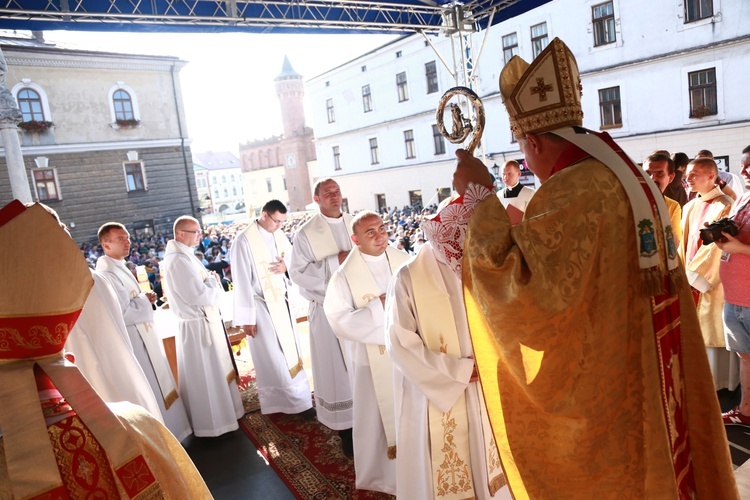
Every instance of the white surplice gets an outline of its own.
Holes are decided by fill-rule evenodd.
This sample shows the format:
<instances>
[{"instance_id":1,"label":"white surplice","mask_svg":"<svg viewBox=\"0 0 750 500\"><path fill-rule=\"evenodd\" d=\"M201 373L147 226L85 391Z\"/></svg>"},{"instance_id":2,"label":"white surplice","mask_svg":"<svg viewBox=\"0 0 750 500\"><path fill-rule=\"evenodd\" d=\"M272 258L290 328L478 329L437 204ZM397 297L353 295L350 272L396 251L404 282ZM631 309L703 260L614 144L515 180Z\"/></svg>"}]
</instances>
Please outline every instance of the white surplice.
<instances>
[{"instance_id":1,"label":"white surplice","mask_svg":"<svg viewBox=\"0 0 750 500\"><path fill-rule=\"evenodd\" d=\"M443 412L450 410L461 394L465 394L468 419L471 469L476 499L511 499L507 485L502 487L492 497L489 492L480 403L482 396L478 383L469 383L474 363L469 357L473 354L465 312L461 282L449 267L438 261L438 267L450 299L459 339L461 358L427 349L420 333L420 322L415 305L413 285L408 264L400 268L391 280L386 301L386 347L396 368L394 374L398 455L397 498L405 500L435 498L434 492L428 416L428 403L433 403Z\"/></svg>"},{"instance_id":2,"label":"white surplice","mask_svg":"<svg viewBox=\"0 0 750 500\"><path fill-rule=\"evenodd\" d=\"M104 255L97 260L97 271L107 278L118 300L133 352L143 371L155 396L165 425L180 442L193 432L192 431L182 400L178 397L167 409L164 400L166 396L159 384L154 364L159 362L162 375L168 377L172 388L177 388L164 353L161 338L155 330L154 315L151 301L142 293L132 298L133 291L138 289L137 281L125 264L124 260L117 260ZM148 325L140 327L144 334L153 335L159 347L158 352L151 353L147 348L136 325Z\"/></svg>"},{"instance_id":3,"label":"white surplice","mask_svg":"<svg viewBox=\"0 0 750 500\"><path fill-rule=\"evenodd\" d=\"M205 437L217 436L238 429L237 420L243 416L244 412L236 380L227 383L228 377L232 377L233 367L218 307L223 288L206 270L194 255L192 249L172 239L168 244L163 265L163 271L170 310L179 318L176 347L180 393L195 435Z\"/></svg>"},{"instance_id":4,"label":"white surplice","mask_svg":"<svg viewBox=\"0 0 750 500\"><path fill-rule=\"evenodd\" d=\"M164 421L158 404L143 370L134 355L132 346L123 319L117 298L109 282L97 272L91 271L94 284L78 320L71 331L65 345L65 350L75 354L75 363L91 385L105 402L113 402L127 401L142 406L159 420Z\"/></svg>"},{"instance_id":5,"label":"white surplice","mask_svg":"<svg viewBox=\"0 0 750 500\"><path fill-rule=\"evenodd\" d=\"M260 279L256 271L256 263L244 231L232 243L230 251L231 256L234 299L234 310L233 323L238 326L247 325L256 325L257 329L256 337L247 336L250 352L256 372L256 380L261 412L267 414L279 412L289 414L299 413L312 407L311 391L306 372L302 368L293 379L277 336L277 332L265 301ZM291 255L291 246L285 236L282 240L286 242L285 248L278 248L273 234L258 226L258 231L272 256L282 256L288 268ZM289 321L292 325L298 351L300 344L296 327L296 319L289 314L284 320ZM284 292L288 297L288 288L284 279Z\"/></svg>"},{"instance_id":6,"label":"white surplice","mask_svg":"<svg viewBox=\"0 0 750 500\"><path fill-rule=\"evenodd\" d=\"M296 233L289 270L290 279L299 287L302 296L310 301L308 316L310 327L311 358L317 419L331 429L340 430L351 428L353 424L353 404L351 388L343 353L338 340L331 329L323 309L323 303L328 283L332 274L339 266L337 254L330 255L322 260L317 260L303 227ZM333 219L318 214L314 217L322 217L330 228L340 252L352 249L349 231L345 224L344 217Z\"/></svg>"},{"instance_id":7,"label":"white surplice","mask_svg":"<svg viewBox=\"0 0 750 500\"><path fill-rule=\"evenodd\" d=\"M385 317L383 305L378 298L369 301L365 307L357 309L346 274L339 268L329 286L325 297L324 308L331 327L346 349L351 362L349 374L353 395L353 438L356 488L378 491L390 494L396 494L396 460L389 460L387 454L388 445L375 393L373 377L366 344L381 345L385 344ZM382 294L386 292L392 273L385 253L377 257L361 254ZM379 384L393 384L392 377L388 380L377 380Z\"/></svg>"}]
</instances>

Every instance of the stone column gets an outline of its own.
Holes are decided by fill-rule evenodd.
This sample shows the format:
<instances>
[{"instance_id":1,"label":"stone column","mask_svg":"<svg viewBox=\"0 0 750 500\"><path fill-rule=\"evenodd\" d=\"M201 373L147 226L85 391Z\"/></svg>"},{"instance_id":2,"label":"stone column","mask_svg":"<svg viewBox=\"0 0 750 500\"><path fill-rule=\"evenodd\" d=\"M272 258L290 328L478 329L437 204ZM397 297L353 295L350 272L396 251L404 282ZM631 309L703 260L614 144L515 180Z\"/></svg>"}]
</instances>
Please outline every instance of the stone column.
<instances>
[{"instance_id":1,"label":"stone column","mask_svg":"<svg viewBox=\"0 0 750 500\"><path fill-rule=\"evenodd\" d=\"M5 157L8 170L13 197L24 203L28 203L33 201L21 150L17 124L22 121L22 113L18 108L11 92L6 85L5 79L7 72L7 64L3 54L0 49L0 136L5 152Z\"/></svg>"}]
</instances>

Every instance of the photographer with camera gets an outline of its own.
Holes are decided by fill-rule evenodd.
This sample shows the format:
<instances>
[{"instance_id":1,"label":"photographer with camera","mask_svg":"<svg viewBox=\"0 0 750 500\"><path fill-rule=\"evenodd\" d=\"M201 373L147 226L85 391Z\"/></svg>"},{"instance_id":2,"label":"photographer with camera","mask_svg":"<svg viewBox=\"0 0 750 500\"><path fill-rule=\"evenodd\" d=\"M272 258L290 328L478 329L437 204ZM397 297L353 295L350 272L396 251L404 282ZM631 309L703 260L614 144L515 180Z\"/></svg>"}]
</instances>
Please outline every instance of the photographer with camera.
<instances>
[{"instance_id":1,"label":"photographer with camera","mask_svg":"<svg viewBox=\"0 0 750 500\"><path fill-rule=\"evenodd\" d=\"M701 230L708 224L728 216L733 200L722 192L717 185L718 177L718 169L713 159L701 158L689 162L686 172L686 178L691 190L697 193L697 197L686 204L683 208L682 228L683 239L680 245L680 254L684 262L688 281L691 285L700 324L717 390L723 388L735 389L737 383L737 370L725 348L724 329L722 315L724 300L724 293L719 274L721 249L714 244L701 239Z\"/></svg>"},{"instance_id":2,"label":"photographer with camera","mask_svg":"<svg viewBox=\"0 0 750 500\"><path fill-rule=\"evenodd\" d=\"M750 389L750 191L746 191L736 204L733 210L732 219L738 231L735 237L724 232L724 239L715 243L723 251L719 270L725 293L724 318L726 326L726 341L727 349L738 354L740 361L740 381L742 395L740 405L722 415L725 425L739 425L750 426L750 393L746 394ZM741 164L741 175L746 187L750 190L750 145L742 151Z\"/></svg>"}]
</instances>

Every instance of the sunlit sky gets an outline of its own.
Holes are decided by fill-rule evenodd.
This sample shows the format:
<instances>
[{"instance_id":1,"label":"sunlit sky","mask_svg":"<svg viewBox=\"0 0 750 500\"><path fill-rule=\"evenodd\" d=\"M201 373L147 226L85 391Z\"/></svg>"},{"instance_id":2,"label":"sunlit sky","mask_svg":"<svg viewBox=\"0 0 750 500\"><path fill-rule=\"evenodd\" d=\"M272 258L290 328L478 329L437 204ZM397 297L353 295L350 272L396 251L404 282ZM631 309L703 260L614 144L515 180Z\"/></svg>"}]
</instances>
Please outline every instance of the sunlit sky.
<instances>
[{"instance_id":1,"label":"sunlit sky","mask_svg":"<svg viewBox=\"0 0 750 500\"><path fill-rule=\"evenodd\" d=\"M307 80L395 39L394 35L299 35L227 33L185 34L45 31L45 40L74 48L142 54L175 56L189 62L180 73L189 136L192 140L192 152L217 151L230 151L237 154L239 143L279 135L282 129L279 107L272 80L281 72L284 56L288 56L295 71ZM307 108L307 122L311 121L309 108Z\"/></svg>"}]
</instances>

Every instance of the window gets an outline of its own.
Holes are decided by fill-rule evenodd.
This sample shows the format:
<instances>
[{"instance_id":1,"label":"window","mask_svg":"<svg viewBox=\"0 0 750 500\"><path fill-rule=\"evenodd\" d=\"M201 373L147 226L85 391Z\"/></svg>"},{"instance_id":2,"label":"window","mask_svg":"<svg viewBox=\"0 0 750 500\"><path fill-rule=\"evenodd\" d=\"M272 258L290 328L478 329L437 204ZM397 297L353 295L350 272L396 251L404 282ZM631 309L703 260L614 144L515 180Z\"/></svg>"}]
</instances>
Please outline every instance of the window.
<instances>
[{"instance_id":1,"label":"window","mask_svg":"<svg viewBox=\"0 0 750 500\"><path fill-rule=\"evenodd\" d=\"M398 98L399 102L403 102L408 100L408 93L406 72L398 73L396 79L397 81L397 86Z\"/></svg>"},{"instance_id":2,"label":"window","mask_svg":"<svg viewBox=\"0 0 750 500\"><path fill-rule=\"evenodd\" d=\"M236 186L233 186L232 188L233 196L237 196L237 191Z\"/></svg>"},{"instance_id":3,"label":"window","mask_svg":"<svg viewBox=\"0 0 750 500\"><path fill-rule=\"evenodd\" d=\"M233 173L230 177L230 180L233 184L235 181L235 177Z\"/></svg>"},{"instance_id":4,"label":"window","mask_svg":"<svg viewBox=\"0 0 750 500\"><path fill-rule=\"evenodd\" d=\"M439 203L448 198L451 196L451 190L450 186L445 188L437 188L438 199L438 203Z\"/></svg>"},{"instance_id":5,"label":"window","mask_svg":"<svg viewBox=\"0 0 750 500\"><path fill-rule=\"evenodd\" d=\"M383 213L387 211L387 207L386 198L385 194L376 194L376 202L378 209L378 213Z\"/></svg>"},{"instance_id":6,"label":"window","mask_svg":"<svg viewBox=\"0 0 750 500\"><path fill-rule=\"evenodd\" d=\"M717 99L716 72L715 68L702 70L688 73L690 102L690 118L701 118L705 116L714 115L718 114Z\"/></svg>"},{"instance_id":7,"label":"window","mask_svg":"<svg viewBox=\"0 0 750 500\"><path fill-rule=\"evenodd\" d=\"M135 119L132 100L130 94L124 90L120 89L115 91L112 97L116 120L131 120Z\"/></svg>"},{"instance_id":8,"label":"window","mask_svg":"<svg viewBox=\"0 0 750 500\"><path fill-rule=\"evenodd\" d=\"M224 175L221 176L221 181L222 183L226 183L226 176Z\"/></svg>"},{"instance_id":9,"label":"window","mask_svg":"<svg viewBox=\"0 0 750 500\"><path fill-rule=\"evenodd\" d=\"M379 163L379 155L377 138L370 138L369 141L370 148L371 164L375 165Z\"/></svg>"},{"instance_id":10,"label":"window","mask_svg":"<svg viewBox=\"0 0 750 500\"><path fill-rule=\"evenodd\" d=\"M615 23L613 1L592 6L592 18L594 37L594 47L616 42Z\"/></svg>"},{"instance_id":11,"label":"window","mask_svg":"<svg viewBox=\"0 0 750 500\"><path fill-rule=\"evenodd\" d=\"M401 58L402 56L402 51L397 51L396 54L396 58Z\"/></svg>"},{"instance_id":12,"label":"window","mask_svg":"<svg viewBox=\"0 0 750 500\"><path fill-rule=\"evenodd\" d=\"M228 193L228 189L226 188L224 188L224 198L227 198L229 196Z\"/></svg>"},{"instance_id":13,"label":"window","mask_svg":"<svg viewBox=\"0 0 750 500\"><path fill-rule=\"evenodd\" d=\"M364 112L368 112L372 111L372 99L371 92L369 84L362 87L362 96L363 106Z\"/></svg>"},{"instance_id":14,"label":"window","mask_svg":"<svg viewBox=\"0 0 750 500\"><path fill-rule=\"evenodd\" d=\"M18 104L23 116L22 120L25 122L30 121L45 121L45 118L42 107L42 101L39 93L34 90L26 87L18 92Z\"/></svg>"},{"instance_id":15,"label":"window","mask_svg":"<svg viewBox=\"0 0 750 500\"><path fill-rule=\"evenodd\" d=\"M443 135L441 134L437 125L433 123L432 130L434 146L435 155L441 154L445 154L445 143Z\"/></svg>"},{"instance_id":16,"label":"window","mask_svg":"<svg viewBox=\"0 0 750 500\"><path fill-rule=\"evenodd\" d=\"M413 209L420 210L423 208L422 194L421 190L415 190L413 191L409 191L409 197L410 205Z\"/></svg>"},{"instance_id":17,"label":"window","mask_svg":"<svg viewBox=\"0 0 750 500\"><path fill-rule=\"evenodd\" d=\"M118 129L117 120L130 120L141 121L137 96L135 90L128 86L123 82L119 81L109 89L108 95L111 123L113 124L113 128Z\"/></svg>"},{"instance_id":18,"label":"window","mask_svg":"<svg viewBox=\"0 0 750 500\"><path fill-rule=\"evenodd\" d=\"M341 170L339 146L333 146L332 150L333 154L333 156L334 170L338 171Z\"/></svg>"},{"instance_id":19,"label":"window","mask_svg":"<svg viewBox=\"0 0 750 500\"><path fill-rule=\"evenodd\" d=\"M713 0L685 0L684 4L685 6L685 22L691 22L706 18L713 16Z\"/></svg>"},{"instance_id":20,"label":"window","mask_svg":"<svg viewBox=\"0 0 750 500\"><path fill-rule=\"evenodd\" d=\"M218 188L215 188L214 193L214 198L217 199L219 198L219 192Z\"/></svg>"},{"instance_id":21,"label":"window","mask_svg":"<svg viewBox=\"0 0 750 500\"><path fill-rule=\"evenodd\" d=\"M542 23L538 24L531 27L531 40L533 55L535 59L541 52L549 43L546 21Z\"/></svg>"},{"instance_id":22,"label":"window","mask_svg":"<svg viewBox=\"0 0 750 500\"><path fill-rule=\"evenodd\" d=\"M434 60L425 64L425 72L427 84L427 94L433 93L438 91L438 85L436 63Z\"/></svg>"},{"instance_id":23,"label":"window","mask_svg":"<svg viewBox=\"0 0 750 500\"><path fill-rule=\"evenodd\" d=\"M406 154L406 159L410 159L415 158L415 148L413 130L405 130L404 133L405 150Z\"/></svg>"},{"instance_id":24,"label":"window","mask_svg":"<svg viewBox=\"0 0 750 500\"><path fill-rule=\"evenodd\" d=\"M326 104L327 111L328 123L332 123L335 122L335 117L333 104L333 100L331 99L327 99Z\"/></svg>"},{"instance_id":25,"label":"window","mask_svg":"<svg viewBox=\"0 0 750 500\"><path fill-rule=\"evenodd\" d=\"M145 178L145 174L142 161L132 161L123 163L125 175L127 191L142 191L147 190L147 186Z\"/></svg>"},{"instance_id":26,"label":"window","mask_svg":"<svg viewBox=\"0 0 750 500\"><path fill-rule=\"evenodd\" d=\"M622 126L621 104L620 97L620 91L619 87L613 87L609 88L598 90L599 96L599 101L601 125L602 129Z\"/></svg>"},{"instance_id":27,"label":"window","mask_svg":"<svg viewBox=\"0 0 750 500\"><path fill-rule=\"evenodd\" d=\"M518 38L517 33L511 33L513 34L506 35L502 37L504 63L507 64L512 57L519 54L518 43Z\"/></svg>"},{"instance_id":28,"label":"window","mask_svg":"<svg viewBox=\"0 0 750 500\"><path fill-rule=\"evenodd\" d=\"M56 170L53 168L38 168L32 170L38 201L43 202L60 200Z\"/></svg>"},{"instance_id":29,"label":"window","mask_svg":"<svg viewBox=\"0 0 750 500\"><path fill-rule=\"evenodd\" d=\"M267 190L268 192L272 192L272 178L266 178Z\"/></svg>"},{"instance_id":30,"label":"window","mask_svg":"<svg viewBox=\"0 0 750 500\"><path fill-rule=\"evenodd\" d=\"M366 72L367 68L366 65L362 65L364 66L361 66L361 70L362 72Z\"/></svg>"}]
</instances>

